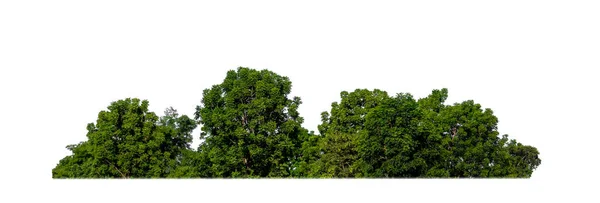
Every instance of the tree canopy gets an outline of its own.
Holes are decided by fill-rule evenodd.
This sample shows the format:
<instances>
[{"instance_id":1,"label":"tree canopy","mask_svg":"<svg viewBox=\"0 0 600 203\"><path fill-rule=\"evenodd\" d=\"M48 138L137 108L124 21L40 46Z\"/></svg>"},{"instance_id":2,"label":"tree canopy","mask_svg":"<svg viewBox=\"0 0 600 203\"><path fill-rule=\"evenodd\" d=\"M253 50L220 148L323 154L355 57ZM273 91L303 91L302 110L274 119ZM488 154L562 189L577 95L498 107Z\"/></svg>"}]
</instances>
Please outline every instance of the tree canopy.
<instances>
[{"instance_id":1,"label":"tree canopy","mask_svg":"<svg viewBox=\"0 0 600 203\"><path fill-rule=\"evenodd\" d=\"M290 176L294 162L298 155L298 149L301 145L300 138L301 134L306 134L306 130L301 127L303 120L297 110L301 102L299 96L290 99L286 97L291 91L291 83L289 79L267 70L260 71L247 68L238 68L237 71L229 71L225 79L221 84L215 85L210 89L205 89L203 93L202 105L197 106L196 117L202 125L202 133L201 137L204 141L199 149L203 154L210 167L208 171L212 177L285 177Z\"/></svg>"},{"instance_id":2,"label":"tree canopy","mask_svg":"<svg viewBox=\"0 0 600 203\"><path fill-rule=\"evenodd\" d=\"M472 100L447 105L448 89L435 89L425 98L416 99L409 92L390 95L384 90L357 89L351 92L344 91L340 93L341 102L333 102L330 111L321 113L322 122L318 127L318 134L302 127L303 119L297 110L302 103L300 97L288 98L293 85L288 77L282 76L268 70L257 70L241 67L236 70L228 71L223 82L203 91L201 104L196 107L194 119L178 114L174 107L167 108L162 117L148 111L149 101L132 98L112 102L107 111L100 111L97 122L88 124L87 141L66 146L73 154L62 159L52 171L53 178L283 178L444 178L464 177L528 178L541 163L537 148L522 144L504 134L499 133L497 127L498 119L489 108L484 109ZM201 124L200 144L196 150L191 148L192 132L197 126Z\"/></svg>"},{"instance_id":3,"label":"tree canopy","mask_svg":"<svg viewBox=\"0 0 600 203\"><path fill-rule=\"evenodd\" d=\"M107 111L100 111L96 124L92 123L87 125L87 136L88 140L77 144L66 146L73 154L62 159L52 171L53 178L165 178L178 166L178 162L184 152L189 149L192 138L192 132L197 125L194 120L184 115L180 117L175 109L169 107L165 112L165 116L159 118L155 113L148 111L149 101L141 101L136 98L128 98L111 103Z\"/></svg>"},{"instance_id":4,"label":"tree canopy","mask_svg":"<svg viewBox=\"0 0 600 203\"><path fill-rule=\"evenodd\" d=\"M411 94L400 93L390 98L385 91L358 89L353 92L341 92L341 103L332 103L331 113L323 112L323 123L318 127L321 133L319 146L320 150L320 157L310 164L307 176L312 177L369 177L380 178L403 177L530 177L533 171L541 162L536 148L524 145L513 140L508 140L508 135L499 136L497 129L498 120L490 109L483 109L471 100L451 105L443 105L449 93L447 89L435 90L426 98L415 100Z\"/></svg>"}]
</instances>

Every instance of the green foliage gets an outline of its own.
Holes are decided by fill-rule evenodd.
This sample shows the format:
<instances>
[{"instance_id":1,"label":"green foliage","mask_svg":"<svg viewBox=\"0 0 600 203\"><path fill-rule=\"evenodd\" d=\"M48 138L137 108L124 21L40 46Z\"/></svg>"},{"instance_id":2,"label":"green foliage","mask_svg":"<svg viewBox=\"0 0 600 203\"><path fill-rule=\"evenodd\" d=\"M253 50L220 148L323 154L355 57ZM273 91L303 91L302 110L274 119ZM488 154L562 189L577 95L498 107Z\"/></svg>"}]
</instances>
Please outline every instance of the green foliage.
<instances>
[{"instance_id":1,"label":"green foliage","mask_svg":"<svg viewBox=\"0 0 600 203\"><path fill-rule=\"evenodd\" d=\"M322 146L321 147L322 140L322 136L315 134L312 131L308 134L303 134L299 137L302 143L298 152L298 156L293 166L291 177L306 177L313 178L320 177L319 169L315 168L314 162L319 160L321 156L321 152Z\"/></svg>"},{"instance_id":2,"label":"green foliage","mask_svg":"<svg viewBox=\"0 0 600 203\"><path fill-rule=\"evenodd\" d=\"M112 102L107 111L100 111L96 124L92 123L88 124L87 141L66 147L74 153L62 159L52 172L54 178L160 178L167 177L176 167L183 152L189 149L189 144L192 140L191 133L196 126L195 121L185 116L179 116L173 108L167 109L165 117L160 118L152 112L148 112L149 101L141 101L137 98L129 99Z\"/></svg>"},{"instance_id":3,"label":"green foliage","mask_svg":"<svg viewBox=\"0 0 600 203\"><path fill-rule=\"evenodd\" d=\"M210 165L209 172L212 177L287 177L291 175L302 144L300 140L302 135L308 133L300 126L303 121L297 110L301 102L299 96L289 100L287 96L291 90L291 83L287 77L280 76L270 71L265 70L259 71L241 67L234 71L229 71L224 81L203 92L202 106L197 106L196 117L203 126L201 138L205 140L200 148L206 157L207 165Z\"/></svg>"},{"instance_id":4,"label":"green foliage","mask_svg":"<svg viewBox=\"0 0 600 203\"><path fill-rule=\"evenodd\" d=\"M341 92L341 103L333 102L331 113L323 112L323 123L318 127L321 133L319 158L307 164L309 171L307 177L366 177L381 178L404 177L530 177L533 171L541 162L536 148L518 143L514 140L508 141L507 135L498 138L497 124L498 120L490 109L483 109L471 100L451 105L443 105L449 93L447 89L435 90L428 97L416 100L409 94L400 93L391 98L386 93L376 89L373 91L358 89L353 92Z\"/></svg>"},{"instance_id":5,"label":"green foliage","mask_svg":"<svg viewBox=\"0 0 600 203\"><path fill-rule=\"evenodd\" d=\"M228 72L223 82L203 91L202 104L197 106L194 119L178 114L174 108L167 108L162 118L148 111L148 102L137 99L125 99L111 103L107 111L100 111L97 122L88 124L87 141L66 147L74 153L62 159L52 171L53 178L259 178L263 177L326 178L443 178L466 177L528 178L541 163L538 151L535 147L524 145L499 133L497 127L498 119L490 109L484 109L472 100L446 105L448 89L433 90L426 98L415 99L410 93L400 93L390 97L387 92L380 90L357 89L353 92L341 91L341 101L332 103L330 111L321 113L322 123L318 126L319 134L309 132L301 126L303 120L298 111L301 101L300 97L288 98L292 85L290 79L267 70L257 70L242 67ZM200 137L203 141L196 150L191 149L192 132L198 124L202 124Z\"/></svg>"}]
</instances>

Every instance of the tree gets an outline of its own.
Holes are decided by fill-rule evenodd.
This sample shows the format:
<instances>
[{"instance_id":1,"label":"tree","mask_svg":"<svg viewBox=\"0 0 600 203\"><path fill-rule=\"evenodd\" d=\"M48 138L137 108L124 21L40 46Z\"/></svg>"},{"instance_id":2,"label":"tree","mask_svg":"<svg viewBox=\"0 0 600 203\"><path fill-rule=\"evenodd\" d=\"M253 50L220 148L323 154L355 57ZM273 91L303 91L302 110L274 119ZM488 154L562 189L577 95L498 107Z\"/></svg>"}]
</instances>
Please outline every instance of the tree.
<instances>
[{"instance_id":1,"label":"tree","mask_svg":"<svg viewBox=\"0 0 600 203\"><path fill-rule=\"evenodd\" d=\"M322 113L322 124L318 126L320 132L322 137L319 141L320 153L320 157L317 161L313 161L310 166L311 170L310 175L316 177L358 177L362 176L359 172L357 164L364 163L359 161L359 157L360 149L365 149L359 139L369 132L365 130L365 123L368 115L378 106L389 98L386 92L376 89L373 92L366 89L358 89L350 93L343 91L340 94L341 99L340 103L334 102L332 104L331 113L325 112Z\"/></svg>"},{"instance_id":2,"label":"tree","mask_svg":"<svg viewBox=\"0 0 600 203\"><path fill-rule=\"evenodd\" d=\"M342 133L331 133L319 140L318 145L322 153L320 157L311 165L307 175L310 177L335 178L347 178L354 177L356 172L355 166L354 164L358 157L356 145L357 139L356 134Z\"/></svg>"},{"instance_id":3,"label":"tree","mask_svg":"<svg viewBox=\"0 0 600 203\"><path fill-rule=\"evenodd\" d=\"M367 177L415 177L420 175L423 171L425 167L425 161L422 157L414 156L415 151L418 147L419 143L419 135L416 131L421 118L421 112L419 111L417 103L410 94L399 93L394 97L387 98L366 115L365 126L366 132L360 135L358 145L358 149L360 160L357 164L361 166L362 176Z\"/></svg>"},{"instance_id":4,"label":"tree","mask_svg":"<svg viewBox=\"0 0 600 203\"><path fill-rule=\"evenodd\" d=\"M145 100L141 101L136 98L129 98L112 102L107 111L101 111L98 115L97 122L88 124L87 129L87 136L88 140L75 145L70 145L66 147L74 153L62 159L56 167L52 170L53 178L164 178L175 169L184 152L189 149L189 144L191 140L191 132L196 126L195 121L184 115L180 117L173 108L167 109L165 117L160 118L153 113L148 111L149 102Z\"/></svg>"},{"instance_id":5,"label":"tree","mask_svg":"<svg viewBox=\"0 0 600 203\"><path fill-rule=\"evenodd\" d=\"M341 92L341 103L332 103L331 115L325 111L322 115L323 123L319 127L322 136L319 140L318 158L312 161L305 169L310 177L467 177L529 177L542 161L537 157L539 153L535 147L523 145L513 140L508 141L507 134L500 138L497 129L498 120L490 109L481 109L481 105L469 100L451 105L444 104L448 94L447 89L435 90L428 97L416 100L410 94L402 93L390 98L385 91L358 89L351 93ZM304 155L316 150L304 147Z\"/></svg>"},{"instance_id":6,"label":"tree","mask_svg":"<svg viewBox=\"0 0 600 203\"><path fill-rule=\"evenodd\" d=\"M444 103L448 96L448 92L446 88L439 90L433 90L429 96L418 100L419 108L421 112L421 120L417 128L417 132L419 135L417 138L417 143L419 143L416 150L415 155L426 160L427 168L422 176L427 177L449 177L450 173L447 169L447 163L451 153L450 151L449 144L452 135L448 136L447 132L448 126L444 124L444 120L440 114L446 107Z\"/></svg>"},{"instance_id":7,"label":"tree","mask_svg":"<svg viewBox=\"0 0 600 203\"><path fill-rule=\"evenodd\" d=\"M202 125L201 139L205 140L198 149L210 166L208 173L211 177L290 177L299 156L298 149L302 147L301 137L307 135L307 130L301 127L303 120L297 110L301 102L300 97L287 98L292 86L289 78L279 75L267 70L257 70L240 67L236 71L232 70L227 72L227 76L223 82L203 91L202 105L197 106L196 117Z\"/></svg>"},{"instance_id":8,"label":"tree","mask_svg":"<svg viewBox=\"0 0 600 203\"><path fill-rule=\"evenodd\" d=\"M500 136L497 127L498 119L490 108L482 109L481 105L469 100L451 105L442 105L447 97L447 89L433 91L431 95L419 101L425 116L423 127L419 130L426 138L427 145L420 148L418 154L426 158L429 169L425 176L432 177L530 177L533 171L541 162L538 156L538 150L534 147L522 145L514 140L509 140L507 134Z\"/></svg>"},{"instance_id":9,"label":"tree","mask_svg":"<svg viewBox=\"0 0 600 203\"><path fill-rule=\"evenodd\" d=\"M503 135L501 139L497 127L498 119L490 108L482 109L481 105L469 100L451 105L442 105L447 97L447 89L433 91L431 95L419 101L424 118L419 129L423 145L418 148L416 155L425 158L428 169L424 177L530 177L533 171L541 162L538 156L539 153L535 147L522 145L514 140L508 140L508 135Z\"/></svg>"},{"instance_id":10,"label":"tree","mask_svg":"<svg viewBox=\"0 0 600 203\"><path fill-rule=\"evenodd\" d=\"M300 147L299 152L298 158L293 167L292 173L292 177L301 177L316 178L322 176L320 165L313 164L315 162L321 160L322 151L323 147L323 138L322 136L311 131L309 134L299 137L302 143Z\"/></svg>"}]
</instances>

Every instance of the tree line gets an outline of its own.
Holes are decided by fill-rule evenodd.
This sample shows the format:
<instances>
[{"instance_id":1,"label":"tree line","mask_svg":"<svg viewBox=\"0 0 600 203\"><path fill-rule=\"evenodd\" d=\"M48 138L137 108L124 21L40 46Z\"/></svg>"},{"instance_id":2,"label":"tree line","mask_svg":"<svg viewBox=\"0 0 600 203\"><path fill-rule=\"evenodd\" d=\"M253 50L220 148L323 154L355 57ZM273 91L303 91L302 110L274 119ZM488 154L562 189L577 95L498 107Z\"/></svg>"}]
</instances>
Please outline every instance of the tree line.
<instances>
[{"instance_id":1,"label":"tree line","mask_svg":"<svg viewBox=\"0 0 600 203\"><path fill-rule=\"evenodd\" d=\"M341 101L332 103L330 111L321 113L322 122L318 127L318 134L302 127L303 119L297 111L302 102L299 97L288 98L292 85L290 79L270 71L240 67L236 70L228 71L223 82L204 90L202 99L192 118L185 115L179 115L176 109L167 108L161 117L148 110L149 101L136 98L128 98L112 102L107 110L99 112L97 121L87 125L87 141L66 146L73 154L62 158L52 171L52 178L453 178L457 177L528 178L541 163L538 150L534 147L522 144L504 134L500 135L497 128L498 119L489 108L484 109L472 100L447 105L443 104L448 96L448 89L435 89L425 98L416 99L409 93L390 94L381 90L357 89L351 92L344 91L340 93ZM200 138L203 142L195 149L191 147L192 131L201 125Z\"/></svg>"}]
</instances>

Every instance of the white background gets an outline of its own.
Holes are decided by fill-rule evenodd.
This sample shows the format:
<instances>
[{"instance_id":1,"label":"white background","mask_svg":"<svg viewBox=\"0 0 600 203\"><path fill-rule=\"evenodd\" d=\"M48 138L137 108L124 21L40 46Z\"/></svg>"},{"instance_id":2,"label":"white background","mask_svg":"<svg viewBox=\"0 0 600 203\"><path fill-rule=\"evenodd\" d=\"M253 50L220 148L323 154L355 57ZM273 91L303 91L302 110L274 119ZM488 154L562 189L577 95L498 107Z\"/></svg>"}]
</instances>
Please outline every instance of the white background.
<instances>
[{"instance_id":1,"label":"white background","mask_svg":"<svg viewBox=\"0 0 600 203\"><path fill-rule=\"evenodd\" d=\"M301 1L284 3L280 1L132 1L119 0L89 1L20 1L0 2L0 174L0 202L43 201L75 202L148 201L188 202L215 201L288 202L324 201L331 202L371 202L416 200L454 202L558 201L597 202L598 160L599 111L596 67L600 66L600 8L596 1L529 1L523 0L485 1ZM427 96L433 89L449 88L448 104L471 99L492 110L499 119L499 132L538 149L543 163L529 180L135 180L64 181L51 179L51 171L62 157L71 154L64 146L86 140L86 123L96 122L97 114L115 100L133 97L150 100L151 110L162 116L165 107L172 106L190 117L201 100L202 90L222 81L227 71L239 66L270 70L290 78L293 84L292 96L301 96L303 103L298 110L305 119L304 127L316 131L321 111L327 111L343 90L351 91L357 88L382 89L391 94L407 92L418 98Z\"/></svg>"}]
</instances>

